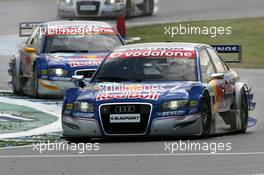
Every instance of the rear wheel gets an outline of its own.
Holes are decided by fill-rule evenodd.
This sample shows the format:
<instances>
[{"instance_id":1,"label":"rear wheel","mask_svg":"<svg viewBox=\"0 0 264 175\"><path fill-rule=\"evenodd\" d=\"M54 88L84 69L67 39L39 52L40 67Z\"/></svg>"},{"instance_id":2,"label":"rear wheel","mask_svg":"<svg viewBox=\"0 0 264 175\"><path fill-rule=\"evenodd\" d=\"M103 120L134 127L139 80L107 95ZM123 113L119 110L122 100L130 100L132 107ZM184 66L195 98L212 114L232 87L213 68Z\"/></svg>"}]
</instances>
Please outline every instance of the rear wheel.
<instances>
[{"instance_id":1,"label":"rear wheel","mask_svg":"<svg viewBox=\"0 0 264 175\"><path fill-rule=\"evenodd\" d=\"M19 75L19 69L18 71L15 63L15 60L14 60L11 67L12 69L12 88L14 93L21 93L21 85Z\"/></svg>"},{"instance_id":2,"label":"rear wheel","mask_svg":"<svg viewBox=\"0 0 264 175\"><path fill-rule=\"evenodd\" d=\"M203 101L201 106L201 110L202 126L202 132L201 136L204 137L209 137L210 135L210 133L212 125L212 115L211 108L210 97L208 93L205 93L203 99Z\"/></svg>"}]
</instances>

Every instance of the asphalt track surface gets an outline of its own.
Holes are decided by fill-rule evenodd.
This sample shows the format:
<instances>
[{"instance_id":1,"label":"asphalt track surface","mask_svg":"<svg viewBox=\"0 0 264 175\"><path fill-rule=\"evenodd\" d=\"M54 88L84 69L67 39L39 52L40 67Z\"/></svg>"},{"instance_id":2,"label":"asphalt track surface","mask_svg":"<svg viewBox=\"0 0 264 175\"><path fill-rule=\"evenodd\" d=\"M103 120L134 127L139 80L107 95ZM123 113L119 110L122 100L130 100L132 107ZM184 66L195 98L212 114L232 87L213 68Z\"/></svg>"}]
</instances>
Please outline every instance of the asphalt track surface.
<instances>
[{"instance_id":1,"label":"asphalt track surface","mask_svg":"<svg viewBox=\"0 0 264 175\"><path fill-rule=\"evenodd\" d=\"M172 154L164 149L164 142L174 142L179 144L179 138L158 140L117 140L103 141L100 145L100 150L87 152L80 154L73 151L57 151L45 152L41 154L37 151L33 151L33 147L17 148L0 150L0 175L31 175L35 174L39 175L56 174L70 175L74 174L79 175L83 174L100 175L108 174L119 175L129 175L136 174L143 175L165 174L163 175L179 174L264 174L264 122L263 118L264 114L262 107L264 103L263 93L264 81L264 70L256 70L252 69L248 70L238 69L241 79L245 80L252 85L257 105L256 110L250 115L258 118L258 122L256 126L250 129L247 134L239 135L227 135L214 137L206 139L195 139L190 141L201 143L232 143L232 150L213 154L203 151L177 151ZM223 1L215 0L159 0L159 11L152 17L144 17L131 19L127 22L131 25L147 24L154 22L162 22L198 19L231 18L255 16L264 16L264 0L221 0ZM9 45L8 38L6 44L1 41L1 37L11 38L17 34L18 23L22 21L39 21L56 20L55 0L0 0L0 44ZM7 73L8 62L10 57L7 54L0 56L0 89L9 89L6 84L8 80Z\"/></svg>"}]
</instances>

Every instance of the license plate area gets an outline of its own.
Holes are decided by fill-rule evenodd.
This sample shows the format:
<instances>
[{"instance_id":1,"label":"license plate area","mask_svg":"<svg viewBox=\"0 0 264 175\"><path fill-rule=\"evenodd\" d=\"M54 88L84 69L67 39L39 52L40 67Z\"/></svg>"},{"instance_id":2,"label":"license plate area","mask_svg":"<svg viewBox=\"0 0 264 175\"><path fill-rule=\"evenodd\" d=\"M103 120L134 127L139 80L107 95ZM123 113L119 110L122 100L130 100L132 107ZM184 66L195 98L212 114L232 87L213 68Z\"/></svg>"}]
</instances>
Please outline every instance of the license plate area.
<instances>
[{"instance_id":1,"label":"license plate area","mask_svg":"<svg viewBox=\"0 0 264 175\"><path fill-rule=\"evenodd\" d=\"M80 11L95 11L96 10L96 6L94 5L80 5Z\"/></svg>"},{"instance_id":2,"label":"license plate area","mask_svg":"<svg viewBox=\"0 0 264 175\"><path fill-rule=\"evenodd\" d=\"M110 114L110 121L108 122L113 123L140 123L140 114Z\"/></svg>"}]
</instances>

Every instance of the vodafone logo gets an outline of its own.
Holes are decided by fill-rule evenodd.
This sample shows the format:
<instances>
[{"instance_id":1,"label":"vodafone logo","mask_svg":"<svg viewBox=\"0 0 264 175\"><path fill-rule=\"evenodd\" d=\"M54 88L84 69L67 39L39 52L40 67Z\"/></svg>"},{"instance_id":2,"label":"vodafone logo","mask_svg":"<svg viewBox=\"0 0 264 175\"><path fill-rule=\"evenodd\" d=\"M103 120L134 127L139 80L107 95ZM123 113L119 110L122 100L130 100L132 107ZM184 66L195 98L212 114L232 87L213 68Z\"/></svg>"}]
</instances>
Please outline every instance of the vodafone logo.
<instances>
[{"instance_id":1,"label":"vodafone logo","mask_svg":"<svg viewBox=\"0 0 264 175\"><path fill-rule=\"evenodd\" d=\"M112 58L116 58L120 57L124 58L135 57L170 57L174 57L191 58L195 58L196 56L196 55L195 51L191 50L192 51L182 50L143 50L139 51L132 51L116 52L111 54L110 57Z\"/></svg>"},{"instance_id":2,"label":"vodafone logo","mask_svg":"<svg viewBox=\"0 0 264 175\"><path fill-rule=\"evenodd\" d=\"M113 53L109 56L112 58L117 58L122 56L123 54L123 52L117 52Z\"/></svg>"}]
</instances>

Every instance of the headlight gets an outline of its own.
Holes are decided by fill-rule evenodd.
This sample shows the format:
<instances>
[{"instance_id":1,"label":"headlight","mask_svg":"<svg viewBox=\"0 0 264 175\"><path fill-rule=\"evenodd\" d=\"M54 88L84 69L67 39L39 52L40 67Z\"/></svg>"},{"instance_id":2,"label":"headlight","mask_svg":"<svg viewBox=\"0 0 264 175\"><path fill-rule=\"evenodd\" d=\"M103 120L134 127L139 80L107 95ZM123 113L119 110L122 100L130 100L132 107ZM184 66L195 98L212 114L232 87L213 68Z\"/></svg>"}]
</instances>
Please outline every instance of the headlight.
<instances>
[{"instance_id":1,"label":"headlight","mask_svg":"<svg viewBox=\"0 0 264 175\"><path fill-rule=\"evenodd\" d=\"M165 111L170 111L175 110L181 107L188 107L189 105L189 101L187 100L177 100L173 101L164 102L160 105L159 110L160 112Z\"/></svg>"},{"instance_id":2,"label":"headlight","mask_svg":"<svg viewBox=\"0 0 264 175\"><path fill-rule=\"evenodd\" d=\"M68 4L72 4L74 2L71 0L60 0L60 2L67 3Z\"/></svg>"},{"instance_id":3,"label":"headlight","mask_svg":"<svg viewBox=\"0 0 264 175\"><path fill-rule=\"evenodd\" d=\"M50 67L49 72L50 75L59 76L64 76L68 74L68 71L60 68L51 68Z\"/></svg>"},{"instance_id":4,"label":"headlight","mask_svg":"<svg viewBox=\"0 0 264 175\"><path fill-rule=\"evenodd\" d=\"M107 5L111 4L120 3L122 1L120 0L106 0L105 3Z\"/></svg>"},{"instance_id":5,"label":"headlight","mask_svg":"<svg viewBox=\"0 0 264 175\"><path fill-rule=\"evenodd\" d=\"M75 102L74 107L74 109L82 112L94 112L94 108L92 104L87 102L77 102L79 101Z\"/></svg>"},{"instance_id":6,"label":"headlight","mask_svg":"<svg viewBox=\"0 0 264 175\"><path fill-rule=\"evenodd\" d=\"M67 4L68 5L72 5L73 3L73 1L71 0L59 0L58 2Z\"/></svg>"}]
</instances>

